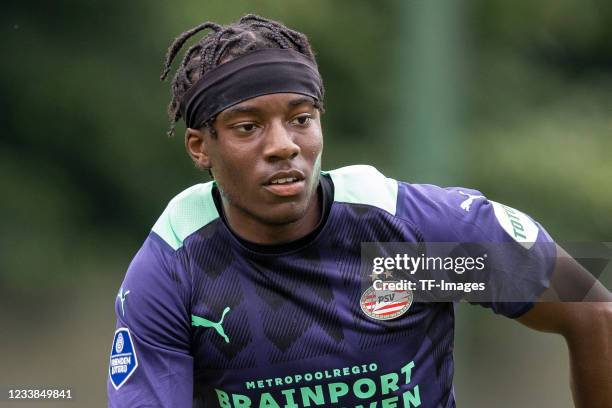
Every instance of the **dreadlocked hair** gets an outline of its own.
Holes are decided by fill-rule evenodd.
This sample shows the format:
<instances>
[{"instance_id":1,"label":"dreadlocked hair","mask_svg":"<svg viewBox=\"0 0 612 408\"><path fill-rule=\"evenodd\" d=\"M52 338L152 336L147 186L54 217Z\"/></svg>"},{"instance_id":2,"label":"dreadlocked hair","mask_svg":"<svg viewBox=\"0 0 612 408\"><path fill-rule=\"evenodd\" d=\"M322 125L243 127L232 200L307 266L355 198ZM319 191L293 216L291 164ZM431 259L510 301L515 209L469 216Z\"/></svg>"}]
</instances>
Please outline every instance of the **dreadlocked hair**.
<instances>
[{"instance_id":1,"label":"dreadlocked hair","mask_svg":"<svg viewBox=\"0 0 612 408\"><path fill-rule=\"evenodd\" d=\"M173 42L166 53L164 65L160 80L164 81L170 72L173 61L187 40L197 33L206 29L213 30L186 51L184 57L177 70L171 84L172 97L168 107L168 114L170 122L170 127L167 133L169 137L174 136L176 124L181 117L180 104L185 93L206 73L219 65L255 50L270 48L292 49L308 57L316 64L315 57L307 38L304 34L290 29L281 23L252 14L247 14L236 23L224 26L211 22L205 22L179 35ZM212 136L216 136L216 131L212 125L215 120L214 116L203 125L210 131ZM322 102L317 102L316 107L323 112Z\"/></svg>"}]
</instances>

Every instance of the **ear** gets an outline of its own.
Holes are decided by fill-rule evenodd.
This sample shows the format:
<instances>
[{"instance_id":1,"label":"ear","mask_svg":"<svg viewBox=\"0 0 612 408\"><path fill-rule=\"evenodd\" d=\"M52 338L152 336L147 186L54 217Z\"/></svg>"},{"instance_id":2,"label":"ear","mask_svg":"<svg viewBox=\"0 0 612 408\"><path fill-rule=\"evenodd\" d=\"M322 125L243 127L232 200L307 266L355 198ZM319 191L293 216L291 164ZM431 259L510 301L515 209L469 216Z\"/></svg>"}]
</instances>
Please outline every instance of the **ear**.
<instances>
[{"instance_id":1,"label":"ear","mask_svg":"<svg viewBox=\"0 0 612 408\"><path fill-rule=\"evenodd\" d=\"M207 170L211 168L208 145L209 134L207 136L207 131L203 131L198 129L187 128L185 134L185 147L187 152L194 162L197 167L204 170Z\"/></svg>"}]
</instances>

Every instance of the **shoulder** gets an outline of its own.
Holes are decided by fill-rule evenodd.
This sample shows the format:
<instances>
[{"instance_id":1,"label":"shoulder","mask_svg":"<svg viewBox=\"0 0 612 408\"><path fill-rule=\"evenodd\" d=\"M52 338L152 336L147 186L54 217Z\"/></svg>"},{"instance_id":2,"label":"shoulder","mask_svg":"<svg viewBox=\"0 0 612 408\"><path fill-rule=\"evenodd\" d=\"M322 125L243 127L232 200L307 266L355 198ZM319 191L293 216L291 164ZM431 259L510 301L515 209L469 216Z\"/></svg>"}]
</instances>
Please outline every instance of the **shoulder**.
<instances>
[{"instance_id":1,"label":"shoulder","mask_svg":"<svg viewBox=\"0 0 612 408\"><path fill-rule=\"evenodd\" d=\"M175 251L182 246L185 239L196 231L219 218L219 214L214 203L212 191L215 182L209 182L192 186L183 191L170 200L167 206L151 230Z\"/></svg>"},{"instance_id":2,"label":"shoulder","mask_svg":"<svg viewBox=\"0 0 612 408\"><path fill-rule=\"evenodd\" d=\"M442 187L430 184L412 184L400 181L399 186L398 200L400 203L398 210L399 215L411 218L428 218L444 216L463 219L472 218L480 211L482 206L488 204L489 200L480 191L463 187Z\"/></svg>"},{"instance_id":3,"label":"shoulder","mask_svg":"<svg viewBox=\"0 0 612 408\"><path fill-rule=\"evenodd\" d=\"M374 167L367 165L351 165L322 173L328 176L332 179L334 186L334 201L343 203L367 205L379 208L395 216L397 209L398 182L391 178L386 177Z\"/></svg>"},{"instance_id":4,"label":"shoulder","mask_svg":"<svg viewBox=\"0 0 612 408\"><path fill-rule=\"evenodd\" d=\"M425 211L433 212L456 213L460 205L460 200L464 199L469 196L482 196L479 191L462 188L442 188L434 185L424 184L412 184L396 180L386 176L374 167L367 165L352 165L325 172L332 180L334 185L334 201L347 203L368 205L380 208L393 215L406 216Z\"/></svg>"},{"instance_id":5,"label":"shoulder","mask_svg":"<svg viewBox=\"0 0 612 408\"><path fill-rule=\"evenodd\" d=\"M396 217L409 221L419 229L429 241L453 241L490 239L494 241L503 241L509 238L522 244L527 244L536 241L542 228L531 218L520 211L489 199L481 191L463 187L442 187L430 184L414 184L387 177L375 168L367 165L353 165L325 172L332 179L334 186L334 201L355 204L368 205L379 208Z\"/></svg>"},{"instance_id":6,"label":"shoulder","mask_svg":"<svg viewBox=\"0 0 612 408\"><path fill-rule=\"evenodd\" d=\"M513 240L525 247L529 247L540 238L549 241L550 239L542 227L528 215L511 207L489 199L485 194L477 190L463 187L441 187L433 185L400 183L398 215L411 219L423 229L426 236L430 236L432 240L446 239L459 241L470 240L475 242L479 240L498 242Z\"/></svg>"}]
</instances>

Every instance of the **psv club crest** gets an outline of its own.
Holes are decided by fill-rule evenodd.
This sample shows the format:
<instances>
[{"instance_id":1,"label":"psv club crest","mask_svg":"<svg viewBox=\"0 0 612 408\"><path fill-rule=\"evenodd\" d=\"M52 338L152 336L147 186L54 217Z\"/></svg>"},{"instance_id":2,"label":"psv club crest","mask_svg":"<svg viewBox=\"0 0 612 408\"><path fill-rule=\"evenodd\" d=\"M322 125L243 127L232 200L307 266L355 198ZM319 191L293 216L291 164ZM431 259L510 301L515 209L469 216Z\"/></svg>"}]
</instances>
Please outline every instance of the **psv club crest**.
<instances>
[{"instance_id":1,"label":"psv club crest","mask_svg":"<svg viewBox=\"0 0 612 408\"><path fill-rule=\"evenodd\" d=\"M362 295L360 301L361 310L369 317L378 320L390 320L401 316L407 312L413 302L413 295L411 290L377 290L371 285Z\"/></svg>"}]
</instances>

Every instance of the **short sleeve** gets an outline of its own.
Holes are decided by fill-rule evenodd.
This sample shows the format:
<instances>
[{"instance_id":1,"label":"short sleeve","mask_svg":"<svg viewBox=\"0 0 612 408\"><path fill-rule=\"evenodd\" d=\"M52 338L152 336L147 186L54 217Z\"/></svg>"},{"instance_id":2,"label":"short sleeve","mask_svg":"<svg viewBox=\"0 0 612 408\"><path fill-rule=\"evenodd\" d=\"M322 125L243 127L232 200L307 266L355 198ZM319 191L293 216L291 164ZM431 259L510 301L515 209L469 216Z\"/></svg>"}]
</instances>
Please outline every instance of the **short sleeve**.
<instances>
[{"instance_id":1,"label":"short sleeve","mask_svg":"<svg viewBox=\"0 0 612 408\"><path fill-rule=\"evenodd\" d=\"M524 213L506 205L490 200L478 191L459 187L443 188L431 185L421 185L400 183L398 215L411 219L420 231L425 242L440 242L457 243L454 256L460 256L476 258L484 254L486 258L483 276L487 288L485 292L472 292L466 295L464 300L490 308L496 313L513 318L519 317L533 307L534 302L549 285L556 258L556 247L551 237L541 225Z\"/></svg>"},{"instance_id":2,"label":"short sleeve","mask_svg":"<svg viewBox=\"0 0 612 408\"><path fill-rule=\"evenodd\" d=\"M193 359L190 352L190 320L189 315L190 293L190 280L181 261L181 253L170 248L155 233L151 233L132 261L115 300L115 310L117 321L109 362L107 387L109 407L191 407L193 395Z\"/></svg>"}]
</instances>

